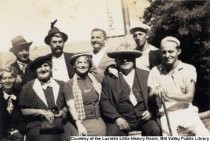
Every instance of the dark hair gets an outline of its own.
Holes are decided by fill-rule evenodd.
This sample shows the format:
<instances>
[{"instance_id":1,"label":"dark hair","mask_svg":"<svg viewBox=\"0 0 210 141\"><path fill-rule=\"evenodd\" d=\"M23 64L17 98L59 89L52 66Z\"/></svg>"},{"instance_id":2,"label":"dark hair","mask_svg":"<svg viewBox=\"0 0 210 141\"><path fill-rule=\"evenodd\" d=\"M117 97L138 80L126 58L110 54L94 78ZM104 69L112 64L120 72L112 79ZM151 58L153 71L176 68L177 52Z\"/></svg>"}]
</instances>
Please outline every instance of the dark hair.
<instances>
[{"instance_id":1,"label":"dark hair","mask_svg":"<svg viewBox=\"0 0 210 141\"><path fill-rule=\"evenodd\" d=\"M102 32L105 39L107 38L106 32L102 29L98 28L94 28L91 32L91 33L97 31L101 31Z\"/></svg>"}]
</instances>

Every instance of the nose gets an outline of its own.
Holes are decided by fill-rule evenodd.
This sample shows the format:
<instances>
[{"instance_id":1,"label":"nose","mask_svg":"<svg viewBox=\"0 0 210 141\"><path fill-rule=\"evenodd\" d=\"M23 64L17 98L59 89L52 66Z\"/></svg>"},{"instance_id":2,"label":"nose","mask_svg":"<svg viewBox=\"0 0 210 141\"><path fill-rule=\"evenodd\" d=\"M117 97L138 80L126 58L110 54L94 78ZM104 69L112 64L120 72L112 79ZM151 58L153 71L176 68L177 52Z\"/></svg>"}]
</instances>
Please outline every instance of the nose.
<instances>
[{"instance_id":1,"label":"nose","mask_svg":"<svg viewBox=\"0 0 210 141\"><path fill-rule=\"evenodd\" d=\"M170 55L169 51L168 53L167 51L165 54L166 57L169 57Z\"/></svg>"}]
</instances>

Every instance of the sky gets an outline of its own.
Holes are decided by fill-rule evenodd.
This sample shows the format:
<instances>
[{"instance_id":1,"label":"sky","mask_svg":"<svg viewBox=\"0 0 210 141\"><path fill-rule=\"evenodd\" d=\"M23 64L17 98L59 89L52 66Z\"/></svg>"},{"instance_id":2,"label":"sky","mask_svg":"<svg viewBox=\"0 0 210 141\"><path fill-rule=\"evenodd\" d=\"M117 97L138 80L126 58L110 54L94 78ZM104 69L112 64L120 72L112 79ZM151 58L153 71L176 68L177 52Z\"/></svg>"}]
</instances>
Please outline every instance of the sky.
<instances>
[{"instance_id":1,"label":"sky","mask_svg":"<svg viewBox=\"0 0 210 141\"><path fill-rule=\"evenodd\" d=\"M59 21L54 25L69 36L68 42L87 40L91 39L90 38L90 33L93 27L97 27L102 28L106 31L108 35L112 36L124 34L124 30L122 13L121 0L0 0L0 15L1 19L0 28L0 44L1 42L0 52L6 52L12 47L11 40L18 35L22 35L28 42L33 41L32 47L41 46L45 46L44 39L48 32L50 28L50 23L56 19ZM130 18L132 22L139 19L138 17L143 13L144 7L148 6L148 3L145 3L146 0L128 0L128 4L130 8Z\"/></svg>"}]
</instances>

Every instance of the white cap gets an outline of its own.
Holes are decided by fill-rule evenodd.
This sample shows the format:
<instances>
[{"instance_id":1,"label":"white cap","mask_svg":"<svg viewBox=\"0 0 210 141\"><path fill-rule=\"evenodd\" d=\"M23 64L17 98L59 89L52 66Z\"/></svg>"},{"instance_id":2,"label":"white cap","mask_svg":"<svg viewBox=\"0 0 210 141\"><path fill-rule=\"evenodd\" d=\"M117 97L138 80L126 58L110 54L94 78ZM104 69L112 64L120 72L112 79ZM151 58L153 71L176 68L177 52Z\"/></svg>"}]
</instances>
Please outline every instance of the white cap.
<instances>
[{"instance_id":1,"label":"white cap","mask_svg":"<svg viewBox=\"0 0 210 141\"><path fill-rule=\"evenodd\" d=\"M161 47L163 43L165 42L172 41L170 42L175 42L178 46L179 48L180 46L180 41L176 38L172 36L168 36L164 38L161 40Z\"/></svg>"},{"instance_id":2,"label":"white cap","mask_svg":"<svg viewBox=\"0 0 210 141\"><path fill-rule=\"evenodd\" d=\"M152 29L151 28L151 27L146 24L145 24L141 22L137 23L136 23L130 26L129 31L130 29L130 33L132 33L136 30L144 30L142 31L147 32Z\"/></svg>"}]
</instances>

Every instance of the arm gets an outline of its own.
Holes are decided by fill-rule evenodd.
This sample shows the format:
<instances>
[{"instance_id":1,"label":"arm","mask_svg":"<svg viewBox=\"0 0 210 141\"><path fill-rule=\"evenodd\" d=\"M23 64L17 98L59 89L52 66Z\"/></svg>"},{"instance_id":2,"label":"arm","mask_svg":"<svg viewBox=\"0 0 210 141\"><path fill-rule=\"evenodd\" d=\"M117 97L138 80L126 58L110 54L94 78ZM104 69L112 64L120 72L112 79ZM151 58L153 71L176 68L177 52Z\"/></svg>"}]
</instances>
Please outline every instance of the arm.
<instances>
[{"instance_id":1,"label":"arm","mask_svg":"<svg viewBox=\"0 0 210 141\"><path fill-rule=\"evenodd\" d=\"M51 124L54 120L54 115L51 111L47 110L39 109L23 108L22 107L21 111L24 116L33 116L34 117L38 116L42 116L45 117Z\"/></svg>"},{"instance_id":2,"label":"arm","mask_svg":"<svg viewBox=\"0 0 210 141\"><path fill-rule=\"evenodd\" d=\"M82 123L79 119L78 113L75 106L74 99L69 100L67 102L67 106L69 111L71 115L74 120L77 127L79 136L82 136L87 135L87 131L83 124Z\"/></svg>"}]
</instances>

